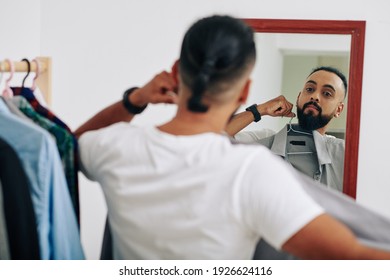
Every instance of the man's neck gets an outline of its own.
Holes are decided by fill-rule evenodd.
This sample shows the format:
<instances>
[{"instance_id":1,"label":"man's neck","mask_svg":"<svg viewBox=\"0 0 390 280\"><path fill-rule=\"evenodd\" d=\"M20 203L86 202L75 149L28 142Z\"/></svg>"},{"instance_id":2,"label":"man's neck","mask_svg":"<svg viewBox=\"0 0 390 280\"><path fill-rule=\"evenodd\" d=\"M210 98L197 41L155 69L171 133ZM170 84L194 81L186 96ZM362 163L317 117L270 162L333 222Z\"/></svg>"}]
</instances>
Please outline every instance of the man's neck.
<instances>
[{"instance_id":1,"label":"man's neck","mask_svg":"<svg viewBox=\"0 0 390 280\"><path fill-rule=\"evenodd\" d=\"M327 126L323 126L325 127L322 127L318 129L317 128L317 133L318 131L321 135L325 135L325 134L327 130Z\"/></svg>"},{"instance_id":2,"label":"man's neck","mask_svg":"<svg viewBox=\"0 0 390 280\"><path fill-rule=\"evenodd\" d=\"M209 132L219 133L217 134L223 133L226 126L226 122L222 120L225 119L215 112L199 113L190 112L186 110L182 110L179 108L177 113L175 117L169 122L158 127L161 131L175 135L192 135Z\"/></svg>"}]
</instances>

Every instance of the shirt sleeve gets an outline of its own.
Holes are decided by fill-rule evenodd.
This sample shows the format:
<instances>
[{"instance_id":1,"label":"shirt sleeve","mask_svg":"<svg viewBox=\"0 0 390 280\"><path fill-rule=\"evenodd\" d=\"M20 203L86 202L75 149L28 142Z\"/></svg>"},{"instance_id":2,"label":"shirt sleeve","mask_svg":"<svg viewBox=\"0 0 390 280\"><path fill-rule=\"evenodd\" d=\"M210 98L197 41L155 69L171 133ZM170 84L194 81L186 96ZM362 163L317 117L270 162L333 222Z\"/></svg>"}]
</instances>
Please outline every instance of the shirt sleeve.
<instances>
[{"instance_id":1,"label":"shirt sleeve","mask_svg":"<svg viewBox=\"0 0 390 280\"><path fill-rule=\"evenodd\" d=\"M117 149L118 139L123 139L118 135L123 135L124 131L129 131L129 123L125 122L119 122L104 128L84 133L79 139L80 161L80 169L87 178L93 181L99 181L103 176L104 172L110 169L109 163L115 162L122 153L122 151ZM130 133L134 133L132 129Z\"/></svg>"},{"instance_id":2,"label":"shirt sleeve","mask_svg":"<svg viewBox=\"0 0 390 280\"><path fill-rule=\"evenodd\" d=\"M262 152L254 153L251 159L248 163L248 168L246 174L242 179L242 184L241 197L243 221L255 232L277 249L280 249L285 242L296 233L315 218L324 212L323 208L319 205L306 193L296 175L296 171L279 157L273 155L263 147Z\"/></svg>"},{"instance_id":3,"label":"shirt sleeve","mask_svg":"<svg viewBox=\"0 0 390 280\"><path fill-rule=\"evenodd\" d=\"M260 140L266 138L275 134L275 132L273 130L269 129L261 129L263 130L249 131L242 131L238 133L234 136L234 139L241 143L252 144L256 143Z\"/></svg>"},{"instance_id":4,"label":"shirt sleeve","mask_svg":"<svg viewBox=\"0 0 390 280\"><path fill-rule=\"evenodd\" d=\"M98 162L96 158L99 154L99 143L100 139L101 131L97 130L98 131L92 131L84 133L78 140L79 144L80 164L80 169L85 176L89 179L93 181L97 181L97 162Z\"/></svg>"}]
</instances>

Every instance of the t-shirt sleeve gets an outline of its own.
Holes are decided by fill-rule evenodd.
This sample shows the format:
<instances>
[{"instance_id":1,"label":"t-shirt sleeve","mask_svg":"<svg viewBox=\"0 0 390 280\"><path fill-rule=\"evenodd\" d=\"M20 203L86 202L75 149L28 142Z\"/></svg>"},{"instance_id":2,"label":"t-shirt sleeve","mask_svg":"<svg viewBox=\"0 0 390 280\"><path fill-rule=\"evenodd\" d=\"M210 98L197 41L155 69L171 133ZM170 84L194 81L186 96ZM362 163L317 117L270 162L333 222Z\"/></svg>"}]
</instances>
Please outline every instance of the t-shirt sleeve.
<instances>
[{"instance_id":1,"label":"t-shirt sleeve","mask_svg":"<svg viewBox=\"0 0 390 280\"><path fill-rule=\"evenodd\" d=\"M79 144L80 164L80 169L85 176L92 181L96 181L97 179L95 175L96 173L96 156L100 152L98 151L99 131L90 131L92 132L87 132L82 135L78 140Z\"/></svg>"},{"instance_id":2,"label":"t-shirt sleeve","mask_svg":"<svg viewBox=\"0 0 390 280\"><path fill-rule=\"evenodd\" d=\"M139 129L126 122L119 122L104 128L84 133L79 139L80 169L87 178L91 180L100 182L104 178L108 178L110 172L116 168L112 165L118 164L118 159L122 158L124 151L118 147L123 147L123 141L126 142L129 136L125 134L136 134Z\"/></svg>"},{"instance_id":3,"label":"t-shirt sleeve","mask_svg":"<svg viewBox=\"0 0 390 280\"><path fill-rule=\"evenodd\" d=\"M112 151L115 147L114 143L118 140L118 133L125 131L125 130L129 124L124 122L119 122L107 127L93 131L89 131L85 133L79 138L80 162L80 168L84 175L89 179L93 181L99 181L99 178L102 174L102 170L104 169L108 162L112 161L115 156Z\"/></svg>"},{"instance_id":4,"label":"t-shirt sleeve","mask_svg":"<svg viewBox=\"0 0 390 280\"><path fill-rule=\"evenodd\" d=\"M242 188L241 193L242 213L244 222L255 232L277 249L280 249L285 242L296 233L315 218L324 212L323 208L316 203L304 190L302 187L295 170L280 158L279 158L264 148L253 154L251 158L247 163L247 171L241 182Z\"/></svg>"}]
</instances>

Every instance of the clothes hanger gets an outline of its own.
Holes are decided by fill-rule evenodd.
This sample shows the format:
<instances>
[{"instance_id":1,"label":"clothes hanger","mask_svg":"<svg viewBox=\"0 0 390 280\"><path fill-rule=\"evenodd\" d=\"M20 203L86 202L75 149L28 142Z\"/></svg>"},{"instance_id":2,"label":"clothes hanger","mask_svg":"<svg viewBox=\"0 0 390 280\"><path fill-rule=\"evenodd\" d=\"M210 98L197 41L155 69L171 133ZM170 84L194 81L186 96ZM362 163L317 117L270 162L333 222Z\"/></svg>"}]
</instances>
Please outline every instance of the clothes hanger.
<instances>
[{"instance_id":1,"label":"clothes hanger","mask_svg":"<svg viewBox=\"0 0 390 280\"><path fill-rule=\"evenodd\" d=\"M5 97L11 98L13 96L13 92L10 87L10 82L13 77L13 76L15 69L14 65L12 61L8 59L5 59L5 62L9 64L10 68L10 75L6 81L5 87L2 94Z\"/></svg>"},{"instance_id":2,"label":"clothes hanger","mask_svg":"<svg viewBox=\"0 0 390 280\"><path fill-rule=\"evenodd\" d=\"M30 61L28 59L24 58L20 61L25 61L27 64L27 73L22 82L22 88L24 88L25 82L30 73L31 68Z\"/></svg>"},{"instance_id":3,"label":"clothes hanger","mask_svg":"<svg viewBox=\"0 0 390 280\"><path fill-rule=\"evenodd\" d=\"M313 152L309 151L305 152L288 152L285 154L290 155L298 155L309 154L313 154Z\"/></svg>"},{"instance_id":4,"label":"clothes hanger","mask_svg":"<svg viewBox=\"0 0 390 280\"><path fill-rule=\"evenodd\" d=\"M291 122L294 117L291 117L289 122L288 125L289 126L287 132L287 133L291 131L296 133L301 134L312 136L312 133L308 133L306 132L293 129ZM313 154L313 152L311 151L302 151L300 152L288 152L285 154L290 155L300 155L309 154Z\"/></svg>"},{"instance_id":5,"label":"clothes hanger","mask_svg":"<svg viewBox=\"0 0 390 280\"><path fill-rule=\"evenodd\" d=\"M38 59L35 59L35 58L31 61L34 62L36 65L36 74L33 80L33 85L32 83L31 90L33 91L35 90L37 85L36 86L36 82L40 74L40 65Z\"/></svg>"},{"instance_id":6,"label":"clothes hanger","mask_svg":"<svg viewBox=\"0 0 390 280\"><path fill-rule=\"evenodd\" d=\"M301 134L308 135L312 136L312 133L310 133L306 132L293 129L292 124L291 125L292 119L295 117L291 117L288 125L289 126L287 132L287 133L291 131L297 133Z\"/></svg>"}]
</instances>

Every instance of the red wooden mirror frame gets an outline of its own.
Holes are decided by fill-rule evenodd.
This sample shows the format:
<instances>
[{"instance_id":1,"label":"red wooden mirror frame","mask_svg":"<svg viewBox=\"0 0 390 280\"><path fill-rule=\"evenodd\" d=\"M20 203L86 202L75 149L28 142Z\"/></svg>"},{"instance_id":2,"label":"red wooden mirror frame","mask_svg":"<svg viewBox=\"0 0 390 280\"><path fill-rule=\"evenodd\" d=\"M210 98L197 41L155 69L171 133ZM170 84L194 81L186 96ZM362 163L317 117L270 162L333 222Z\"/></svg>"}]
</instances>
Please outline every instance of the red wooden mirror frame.
<instances>
[{"instance_id":1,"label":"red wooden mirror frame","mask_svg":"<svg viewBox=\"0 0 390 280\"><path fill-rule=\"evenodd\" d=\"M349 21L327 20L297 20L275 19L255 19L249 18L243 20L254 29L255 32L270 33L290 33L323 34L334 34L351 35L351 42L349 76L348 103L345 143L345 156L343 186L343 192L353 198L356 198L358 160L359 144L360 121L361 101L364 54L365 30L366 21Z\"/></svg>"}]
</instances>

